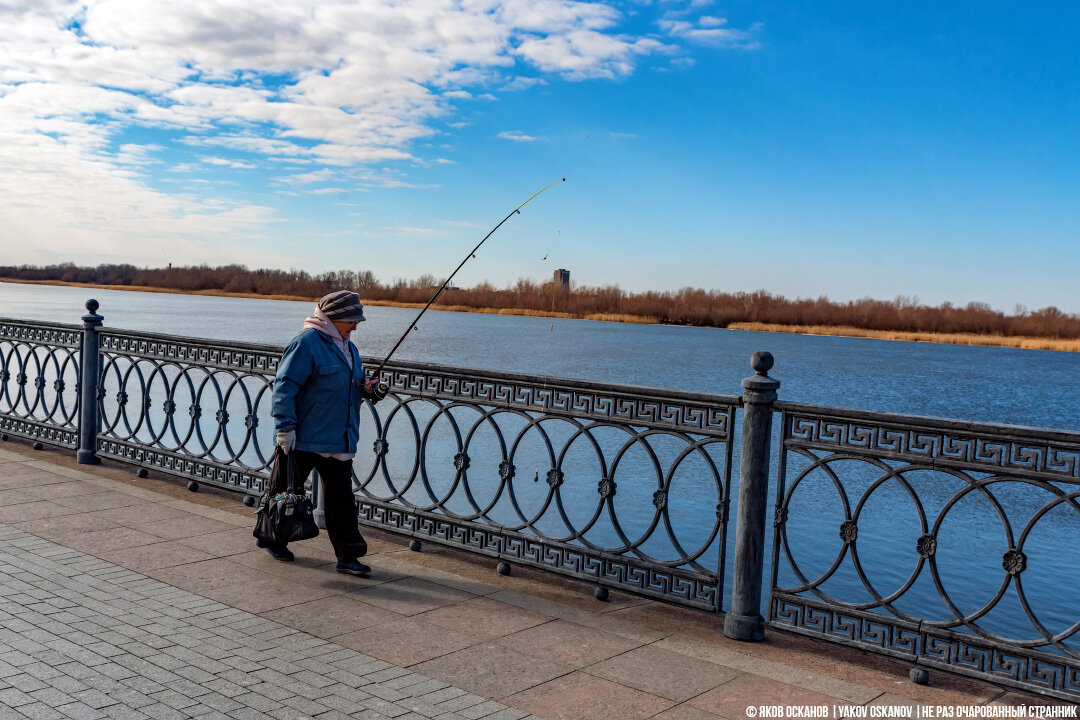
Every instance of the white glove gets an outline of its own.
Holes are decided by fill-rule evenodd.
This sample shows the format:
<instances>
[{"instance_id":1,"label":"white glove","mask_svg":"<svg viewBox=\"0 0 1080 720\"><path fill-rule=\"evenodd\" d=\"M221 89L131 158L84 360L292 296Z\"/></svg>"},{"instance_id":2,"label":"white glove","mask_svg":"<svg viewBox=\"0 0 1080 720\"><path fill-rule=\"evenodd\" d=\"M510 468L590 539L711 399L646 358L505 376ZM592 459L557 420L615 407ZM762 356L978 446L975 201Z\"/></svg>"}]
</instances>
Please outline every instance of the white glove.
<instances>
[{"instance_id":1,"label":"white glove","mask_svg":"<svg viewBox=\"0 0 1080 720\"><path fill-rule=\"evenodd\" d=\"M276 433L275 441L277 446L281 447L282 451L287 454L292 451L295 445L296 437L296 433L294 429L289 429L291 430L280 431Z\"/></svg>"}]
</instances>

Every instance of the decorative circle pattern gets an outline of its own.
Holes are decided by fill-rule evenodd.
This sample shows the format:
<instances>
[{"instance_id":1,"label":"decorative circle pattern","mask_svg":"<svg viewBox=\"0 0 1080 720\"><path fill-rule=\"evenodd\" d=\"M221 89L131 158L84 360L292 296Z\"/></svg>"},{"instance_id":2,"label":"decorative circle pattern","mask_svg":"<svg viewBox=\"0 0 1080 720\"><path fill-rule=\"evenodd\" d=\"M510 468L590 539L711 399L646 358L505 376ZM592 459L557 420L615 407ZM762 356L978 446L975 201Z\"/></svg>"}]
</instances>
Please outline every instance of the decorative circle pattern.
<instances>
[{"instance_id":1,"label":"decorative circle pattern","mask_svg":"<svg viewBox=\"0 0 1080 720\"><path fill-rule=\"evenodd\" d=\"M789 405L783 409L781 466L774 539L778 559L773 569L769 623L870 650L914 655L968 674L1068 696L1077 665L1068 658L1080 658L1080 617L1066 618L1048 587L1020 580L1032 571L1025 545L1036 530L1060 537L1055 531L1080 521L1080 435L894 415ZM813 530L818 516L831 514L842 517L836 556ZM886 514L873 523L865 519L875 496L888 497ZM912 544L890 542L902 517L916 536ZM999 576L988 585L980 579L1002 547ZM822 486L834 488L837 502L828 508ZM1045 547L1040 547L1043 578L1051 569ZM978 579L990 597L976 597L973 582ZM793 502L805 485L813 501Z\"/></svg>"},{"instance_id":2,"label":"decorative circle pattern","mask_svg":"<svg viewBox=\"0 0 1080 720\"><path fill-rule=\"evenodd\" d=\"M77 443L77 428L79 407L78 388L80 329L68 326L28 322L0 321L0 428L6 433L65 447L75 447Z\"/></svg>"}]
</instances>

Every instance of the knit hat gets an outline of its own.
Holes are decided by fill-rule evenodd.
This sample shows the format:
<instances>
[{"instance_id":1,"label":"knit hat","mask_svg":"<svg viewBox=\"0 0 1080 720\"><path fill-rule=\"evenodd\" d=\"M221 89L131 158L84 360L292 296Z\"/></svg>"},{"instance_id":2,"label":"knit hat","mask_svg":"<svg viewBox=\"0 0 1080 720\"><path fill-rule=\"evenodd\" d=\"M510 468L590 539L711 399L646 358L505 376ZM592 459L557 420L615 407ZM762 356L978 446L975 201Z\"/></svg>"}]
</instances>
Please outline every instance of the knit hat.
<instances>
[{"instance_id":1,"label":"knit hat","mask_svg":"<svg viewBox=\"0 0 1080 720\"><path fill-rule=\"evenodd\" d=\"M318 307L329 320L336 322L359 322L364 321L363 306L357 294L346 290L339 290L325 296L318 302Z\"/></svg>"}]
</instances>

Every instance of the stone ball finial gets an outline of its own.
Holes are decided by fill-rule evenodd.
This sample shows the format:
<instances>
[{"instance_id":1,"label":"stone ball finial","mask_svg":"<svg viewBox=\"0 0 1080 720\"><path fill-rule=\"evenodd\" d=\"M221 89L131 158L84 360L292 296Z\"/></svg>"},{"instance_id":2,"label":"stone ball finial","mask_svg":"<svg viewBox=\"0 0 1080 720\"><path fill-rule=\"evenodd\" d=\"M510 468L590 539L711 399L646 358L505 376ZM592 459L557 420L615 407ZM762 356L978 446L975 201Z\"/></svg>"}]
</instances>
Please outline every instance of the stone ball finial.
<instances>
[{"instance_id":1,"label":"stone ball finial","mask_svg":"<svg viewBox=\"0 0 1080 720\"><path fill-rule=\"evenodd\" d=\"M97 300L91 298L86 301L85 306L90 314L96 314L99 307L99 304Z\"/></svg>"},{"instance_id":2,"label":"stone ball finial","mask_svg":"<svg viewBox=\"0 0 1080 720\"><path fill-rule=\"evenodd\" d=\"M767 351L756 351L751 358L751 365L755 372L762 375L766 375L770 369L774 366L774 359L771 353Z\"/></svg>"}]
</instances>

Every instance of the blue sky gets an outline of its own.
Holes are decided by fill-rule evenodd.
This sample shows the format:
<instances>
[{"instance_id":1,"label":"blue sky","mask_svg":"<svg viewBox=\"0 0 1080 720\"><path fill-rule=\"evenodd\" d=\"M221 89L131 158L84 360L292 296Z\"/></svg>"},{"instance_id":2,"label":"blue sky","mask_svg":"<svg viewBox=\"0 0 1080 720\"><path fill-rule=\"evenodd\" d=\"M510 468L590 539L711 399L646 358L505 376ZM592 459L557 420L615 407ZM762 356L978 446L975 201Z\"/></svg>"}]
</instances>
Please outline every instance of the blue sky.
<instances>
[{"instance_id":1,"label":"blue sky","mask_svg":"<svg viewBox=\"0 0 1080 720\"><path fill-rule=\"evenodd\" d=\"M0 263L125 262L142 265L239 262L252 266L371 270L382 280L444 274L510 209L558 176L568 178L511 220L462 271L458 283L504 285L568 267L575 283L638 290L689 286L832 298L916 296L924 303L984 301L1002 310L1051 305L1079 313L1080 68L1075 47L1080 11L1074 3L1043 3L1023 10L1006 3L725 2L718 0L606 3L559 0L257 2L253 0L193 0L166 6L132 0L37 0L0 6Z\"/></svg>"}]
</instances>

